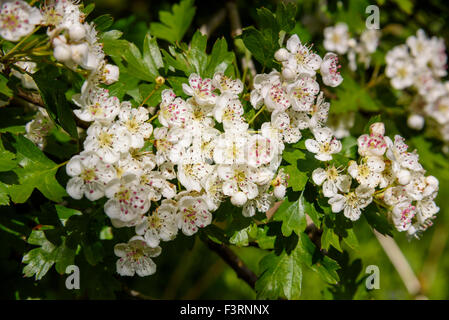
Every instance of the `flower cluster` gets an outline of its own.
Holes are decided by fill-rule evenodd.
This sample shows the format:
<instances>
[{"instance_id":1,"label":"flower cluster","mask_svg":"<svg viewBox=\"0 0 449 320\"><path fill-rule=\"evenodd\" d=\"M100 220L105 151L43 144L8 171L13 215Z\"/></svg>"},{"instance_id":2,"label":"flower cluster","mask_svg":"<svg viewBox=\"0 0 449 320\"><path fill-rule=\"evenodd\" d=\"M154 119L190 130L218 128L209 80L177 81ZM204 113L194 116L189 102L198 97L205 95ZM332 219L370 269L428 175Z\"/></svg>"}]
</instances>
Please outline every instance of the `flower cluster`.
<instances>
[{"instance_id":1,"label":"flower cluster","mask_svg":"<svg viewBox=\"0 0 449 320\"><path fill-rule=\"evenodd\" d=\"M347 24L343 22L339 22L335 26L324 28L324 35L325 38L323 43L325 50L334 51L339 54L347 54L350 69L354 71L357 69L357 55L358 57L358 62L364 64L365 68L369 67L371 60L371 56L376 50L378 46L380 36L380 32L375 29L367 29L363 31L358 40L355 38L351 38L349 33Z\"/></svg>"},{"instance_id":2,"label":"flower cluster","mask_svg":"<svg viewBox=\"0 0 449 320\"><path fill-rule=\"evenodd\" d=\"M402 90L410 87L415 90L416 95L409 108L411 113L407 122L410 127L417 130L421 130L424 126L426 117L432 119L432 124L436 126L442 138L445 142L449 142L449 83L441 81L447 74L447 56L445 49L444 39L435 37L430 38L426 36L425 32L421 29L415 34L406 39L406 44L402 44L395 47L387 53L386 58L387 66L385 72L386 76L391 79L391 85L396 89Z\"/></svg>"},{"instance_id":3,"label":"flower cluster","mask_svg":"<svg viewBox=\"0 0 449 320\"><path fill-rule=\"evenodd\" d=\"M375 123L370 126L370 133L358 137L358 153L361 157L359 161L351 161L346 170L330 165L325 169L319 168L314 170L312 177L315 184L322 186L323 195L328 198L333 212L343 212L346 217L354 221L359 219L363 210L373 201L382 207L387 208L389 216L398 231L406 231L411 235L416 236L430 225L432 219L439 210L434 201L438 191L438 180L432 176L425 176L425 171L419 161L419 157L416 151L410 152L402 137L396 134L393 142L388 136L384 136L385 130L383 123Z\"/></svg>"},{"instance_id":4,"label":"flower cluster","mask_svg":"<svg viewBox=\"0 0 449 320\"><path fill-rule=\"evenodd\" d=\"M108 91L92 84L89 80L84 84L81 94L75 95L73 101L81 108L74 112L81 120L90 122L82 153L73 157L67 165L67 173L72 177L67 184L67 193L76 200L85 197L93 201L106 196L105 211L115 227L134 227L137 235L126 244L119 244L117 270L121 275L146 275L154 272L155 266L150 257L160 253L160 241L172 241L179 232L191 236L212 222L212 215L227 198L234 205L242 208L242 214L247 217L254 216L257 211L266 212L276 200L285 197L288 175L279 168L285 143L296 143L301 137L301 130L308 128L313 131L316 139L305 142L316 151L318 159L328 159L341 149L341 144L333 138L330 129L322 127L326 120L329 107L319 90L315 74L319 68L324 82L336 87L341 81L335 55L329 54L323 59L301 43L296 35L289 39L287 46L276 53L278 59L281 55L284 67L282 73L276 71L255 76L251 101L256 108L262 106L272 112L272 121L263 123L259 131L249 127L255 118L246 121L242 101L243 83L218 72L210 79L192 73L182 87L187 100L177 96L172 89L162 90L161 101L157 115L160 126L154 128L149 122L149 112L141 106L136 108L109 95ZM154 145L153 149L148 149L148 143Z\"/></svg>"}]
</instances>

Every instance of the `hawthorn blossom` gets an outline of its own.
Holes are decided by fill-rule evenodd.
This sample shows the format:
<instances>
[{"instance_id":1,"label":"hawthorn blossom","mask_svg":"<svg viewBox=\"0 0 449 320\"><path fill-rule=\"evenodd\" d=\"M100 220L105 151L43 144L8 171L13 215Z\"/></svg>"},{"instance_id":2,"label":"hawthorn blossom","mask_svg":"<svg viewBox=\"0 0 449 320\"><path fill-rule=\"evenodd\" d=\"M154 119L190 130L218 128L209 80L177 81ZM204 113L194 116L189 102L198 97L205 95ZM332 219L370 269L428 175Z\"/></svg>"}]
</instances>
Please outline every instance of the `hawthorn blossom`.
<instances>
[{"instance_id":1,"label":"hawthorn blossom","mask_svg":"<svg viewBox=\"0 0 449 320\"><path fill-rule=\"evenodd\" d=\"M115 176L115 171L112 165L103 163L99 157L93 152L82 152L82 153L71 158L66 167L66 172L71 178L66 185L67 192L73 199L80 199L84 196L91 201L97 200L104 196L105 187Z\"/></svg>"},{"instance_id":2,"label":"hawthorn blossom","mask_svg":"<svg viewBox=\"0 0 449 320\"><path fill-rule=\"evenodd\" d=\"M121 152L126 152L129 150L131 142L131 137L123 126L121 126L116 123L104 126L98 123L95 123L89 127L87 131L87 137L84 143L84 149L87 151L94 151L107 163L111 164L119 160Z\"/></svg>"},{"instance_id":3,"label":"hawthorn blossom","mask_svg":"<svg viewBox=\"0 0 449 320\"><path fill-rule=\"evenodd\" d=\"M142 107L133 108L130 102L123 102L120 107L118 123L123 126L131 138L130 147L133 148L142 148L146 139L150 138L153 130L151 123L147 123L148 117L148 110Z\"/></svg>"},{"instance_id":4,"label":"hawthorn blossom","mask_svg":"<svg viewBox=\"0 0 449 320\"><path fill-rule=\"evenodd\" d=\"M293 34L288 40L286 44L286 48L289 54L287 59L282 61L284 68L283 75L285 72L285 70L298 74L305 73L314 76L317 69L319 69L322 60L320 56L313 52L312 52L311 48L306 46L302 44L297 34Z\"/></svg>"},{"instance_id":5,"label":"hawthorn blossom","mask_svg":"<svg viewBox=\"0 0 449 320\"><path fill-rule=\"evenodd\" d=\"M332 160L332 154L340 152L342 147L341 142L336 139L333 135L332 130L326 127L321 128L316 128L313 132L315 139L308 139L304 142L306 147L309 152L315 153L315 158L321 161L328 161Z\"/></svg>"},{"instance_id":6,"label":"hawthorn blossom","mask_svg":"<svg viewBox=\"0 0 449 320\"><path fill-rule=\"evenodd\" d=\"M156 272L156 265L151 258L159 256L161 252L161 248L159 247L151 248L141 236L134 236L126 243L119 243L114 246L114 254L119 257L116 264L117 273L123 276L133 276L136 274L141 277L151 275Z\"/></svg>"},{"instance_id":7,"label":"hawthorn blossom","mask_svg":"<svg viewBox=\"0 0 449 320\"><path fill-rule=\"evenodd\" d=\"M118 98L110 95L108 90L102 88L89 86L87 82L83 86L81 93L73 96L72 100L80 109L74 110L74 114L80 119L84 121L91 122L93 121L110 122L117 116L120 110L120 102Z\"/></svg>"},{"instance_id":8,"label":"hawthorn blossom","mask_svg":"<svg viewBox=\"0 0 449 320\"><path fill-rule=\"evenodd\" d=\"M178 231L177 220L177 209L176 204L170 201L164 201L157 209L147 216L145 218L143 222L135 227L136 235L143 235L146 242L150 247L154 248L158 246L160 242L160 240L165 241L173 240L176 236Z\"/></svg>"},{"instance_id":9,"label":"hawthorn blossom","mask_svg":"<svg viewBox=\"0 0 449 320\"><path fill-rule=\"evenodd\" d=\"M358 220L361 214L361 210L367 207L372 201L372 196L374 191L375 190L365 185L359 185L355 190L348 193L343 194L337 194L330 198L328 202L331 206L333 212L337 213L343 210L345 217L353 221Z\"/></svg>"},{"instance_id":10,"label":"hawthorn blossom","mask_svg":"<svg viewBox=\"0 0 449 320\"><path fill-rule=\"evenodd\" d=\"M291 105L293 110L298 111L309 111L311 106L315 100L315 96L319 93L319 86L314 78L307 74L301 74L298 76L298 80L288 86L287 90L289 97L289 101L291 101Z\"/></svg>"},{"instance_id":11,"label":"hawthorn blossom","mask_svg":"<svg viewBox=\"0 0 449 320\"><path fill-rule=\"evenodd\" d=\"M212 216L209 211L207 203L203 196L195 196L185 195L179 200L177 204L178 210L178 228L182 230L185 235L190 236L194 234L198 231L198 228L203 228L210 224L212 220Z\"/></svg>"},{"instance_id":12,"label":"hawthorn blossom","mask_svg":"<svg viewBox=\"0 0 449 320\"><path fill-rule=\"evenodd\" d=\"M331 27L326 27L324 30L324 34L325 40L324 38L323 44L324 48L329 51L335 51L340 54L345 54L348 50L348 45L349 37L348 26L342 22L338 22L335 26Z\"/></svg>"},{"instance_id":13,"label":"hawthorn blossom","mask_svg":"<svg viewBox=\"0 0 449 320\"><path fill-rule=\"evenodd\" d=\"M340 192L348 193L351 185L351 177L347 175L340 174L342 170L338 169L334 166L330 166L326 169L320 168L315 169L312 173L312 179L314 183L320 186L322 185L323 195L328 198L332 197Z\"/></svg>"},{"instance_id":14,"label":"hawthorn blossom","mask_svg":"<svg viewBox=\"0 0 449 320\"><path fill-rule=\"evenodd\" d=\"M381 173L382 173L385 167L384 161L377 157L369 157L364 159L363 159L361 164L357 164L355 161L351 161L348 168L348 172L359 184L367 186L373 188L377 187L380 182L382 177Z\"/></svg>"},{"instance_id":15,"label":"hawthorn blossom","mask_svg":"<svg viewBox=\"0 0 449 320\"><path fill-rule=\"evenodd\" d=\"M9 41L13 41L14 42L19 40L23 37L29 35L34 30L35 26L42 22L43 18L38 8L32 7L26 2L21 0L16 0L14 1L7 1L2 4L0 8L0 36Z\"/></svg>"},{"instance_id":16,"label":"hawthorn blossom","mask_svg":"<svg viewBox=\"0 0 449 320\"><path fill-rule=\"evenodd\" d=\"M331 87L336 87L340 85L343 80L343 78L338 70L341 66L338 63L338 58L336 54L332 53L327 53L324 57L320 67L320 71L324 84Z\"/></svg>"},{"instance_id":17,"label":"hawthorn blossom","mask_svg":"<svg viewBox=\"0 0 449 320\"><path fill-rule=\"evenodd\" d=\"M192 96L195 100L200 106L207 105L211 105L215 103L216 96L213 92L212 79L204 79L194 73L189 76L188 81L190 85L183 83L182 87L185 94Z\"/></svg>"},{"instance_id":18,"label":"hawthorn blossom","mask_svg":"<svg viewBox=\"0 0 449 320\"><path fill-rule=\"evenodd\" d=\"M143 215L147 212L151 205L148 196L149 193L147 188L139 183L139 179L134 174L126 174L120 179L113 179L105 186L105 196L110 199L105 204L104 208L105 212L111 219L113 223L116 227L127 226L133 226L141 222Z\"/></svg>"},{"instance_id":19,"label":"hawthorn blossom","mask_svg":"<svg viewBox=\"0 0 449 320\"><path fill-rule=\"evenodd\" d=\"M224 75L223 73L217 72L219 73L215 73L213 77L212 82L213 87L218 89L222 94L225 93L230 93L234 95L238 95L239 94L243 91L243 84L241 80L239 79L233 79Z\"/></svg>"}]
</instances>

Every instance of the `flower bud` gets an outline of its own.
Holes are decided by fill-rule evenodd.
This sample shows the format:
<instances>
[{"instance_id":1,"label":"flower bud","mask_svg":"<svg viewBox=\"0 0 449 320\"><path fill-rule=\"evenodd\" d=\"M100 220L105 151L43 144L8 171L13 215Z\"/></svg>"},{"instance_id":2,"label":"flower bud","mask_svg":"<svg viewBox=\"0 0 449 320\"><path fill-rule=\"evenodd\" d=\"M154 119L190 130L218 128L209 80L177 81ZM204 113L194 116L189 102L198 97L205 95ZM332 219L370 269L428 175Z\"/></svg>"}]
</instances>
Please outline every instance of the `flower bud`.
<instances>
[{"instance_id":1,"label":"flower bud","mask_svg":"<svg viewBox=\"0 0 449 320\"><path fill-rule=\"evenodd\" d=\"M411 176L409 171L405 169L401 169L397 175L398 182L403 185L405 185L409 183L411 179Z\"/></svg>"},{"instance_id":2,"label":"flower bud","mask_svg":"<svg viewBox=\"0 0 449 320\"><path fill-rule=\"evenodd\" d=\"M86 31L83 25L79 24L75 24L71 26L69 30L69 36L72 41L79 41L86 37Z\"/></svg>"},{"instance_id":3,"label":"flower bud","mask_svg":"<svg viewBox=\"0 0 449 320\"><path fill-rule=\"evenodd\" d=\"M54 50L53 54L56 60L62 62L66 62L70 60L71 58L71 52L70 47L64 44L60 44L55 47Z\"/></svg>"},{"instance_id":4,"label":"flower bud","mask_svg":"<svg viewBox=\"0 0 449 320\"><path fill-rule=\"evenodd\" d=\"M289 56L289 52L284 48L280 48L282 49L277 50L274 56L277 61L283 61L287 60Z\"/></svg>"},{"instance_id":5,"label":"flower bud","mask_svg":"<svg viewBox=\"0 0 449 320\"><path fill-rule=\"evenodd\" d=\"M385 133L385 127L383 123L381 122L376 122L378 123L373 123L370 127L370 132L372 135L379 136L383 136Z\"/></svg>"},{"instance_id":6,"label":"flower bud","mask_svg":"<svg viewBox=\"0 0 449 320\"><path fill-rule=\"evenodd\" d=\"M244 205L247 201L247 196L242 192L236 192L231 198L231 203L236 206L240 207Z\"/></svg>"},{"instance_id":7,"label":"flower bud","mask_svg":"<svg viewBox=\"0 0 449 320\"><path fill-rule=\"evenodd\" d=\"M296 76L296 72L293 70L289 68L284 68L282 71L282 76L287 80L293 80Z\"/></svg>"},{"instance_id":8,"label":"flower bud","mask_svg":"<svg viewBox=\"0 0 449 320\"><path fill-rule=\"evenodd\" d=\"M285 197L286 191L286 187L283 185L279 185L274 188L274 196L278 199L283 199Z\"/></svg>"},{"instance_id":9,"label":"flower bud","mask_svg":"<svg viewBox=\"0 0 449 320\"><path fill-rule=\"evenodd\" d=\"M424 123L425 121L423 116L416 114L412 114L408 117L407 121L407 125L411 128L416 130L420 130L424 127Z\"/></svg>"},{"instance_id":10,"label":"flower bud","mask_svg":"<svg viewBox=\"0 0 449 320\"><path fill-rule=\"evenodd\" d=\"M88 44L86 43L81 43L83 44L71 45L71 56L73 61L78 64L82 65L86 62L88 53Z\"/></svg>"},{"instance_id":11,"label":"flower bud","mask_svg":"<svg viewBox=\"0 0 449 320\"><path fill-rule=\"evenodd\" d=\"M102 82L108 85L109 85L119 80L119 69L117 66L110 64L106 64L103 69L103 73Z\"/></svg>"}]
</instances>

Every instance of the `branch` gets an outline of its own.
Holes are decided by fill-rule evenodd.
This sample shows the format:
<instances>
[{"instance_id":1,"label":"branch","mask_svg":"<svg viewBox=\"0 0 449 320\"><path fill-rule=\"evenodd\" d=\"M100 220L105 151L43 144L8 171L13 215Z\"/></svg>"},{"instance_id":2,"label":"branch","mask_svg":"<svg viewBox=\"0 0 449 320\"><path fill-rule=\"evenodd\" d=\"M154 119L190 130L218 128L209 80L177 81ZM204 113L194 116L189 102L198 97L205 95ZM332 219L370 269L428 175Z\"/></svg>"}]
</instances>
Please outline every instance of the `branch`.
<instances>
[{"instance_id":1,"label":"branch","mask_svg":"<svg viewBox=\"0 0 449 320\"><path fill-rule=\"evenodd\" d=\"M200 32L204 35L205 35L209 38L210 36L215 30L224 20L226 17L226 13L227 13L225 8L222 8L215 14L207 24L203 24L200 28Z\"/></svg>"},{"instance_id":2,"label":"branch","mask_svg":"<svg viewBox=\"0 0 449 320\"><path fill-rule=\"evenodd\" d=\"M388 236L385 236L373 229L373 232L393 265L397 271L405 286L410 295L421 298L426 298L421 295L422 288L420 283L418 279L415 275L410 265L400 249L394 239Z\"/></svg>"},{"instance_id":3,"label":"branch","mask_svg":"<svg viewBox=\"0 0 449 320\"><path fill-rule=\"evenodd\" d=\"M250 270L236 254L227 246L218 244L209 239L204 240L207 245L211 250L215 252L234 270L239 278L243 280L253 289L255 288L255 284L258 278L254 272Z\"/></svg>"}]
</instances>

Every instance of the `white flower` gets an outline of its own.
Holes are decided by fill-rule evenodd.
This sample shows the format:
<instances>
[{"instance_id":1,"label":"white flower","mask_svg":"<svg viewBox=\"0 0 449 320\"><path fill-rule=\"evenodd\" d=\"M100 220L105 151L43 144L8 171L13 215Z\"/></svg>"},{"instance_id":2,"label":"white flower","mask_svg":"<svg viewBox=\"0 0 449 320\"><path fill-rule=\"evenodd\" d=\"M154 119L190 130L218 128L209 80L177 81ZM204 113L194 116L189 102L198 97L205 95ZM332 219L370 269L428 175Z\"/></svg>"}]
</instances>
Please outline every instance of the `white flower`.
<instances>
[{"instance_id":1,"label":"white flower","mask_svg":"<svg viewBox=\"0 0 449 320\"><path fill-rule=\"evenodd\" d=\"M398 231L405 231L409 229L412 223L412 219L413 219L416 213L416 207L410 203L404 202L402 202L395 206L392 211L392 219L395 226Z\"/></svg>"},{"instance_id":2,"label":"white flower","mask_svg":"<svg viewBox=\"0 0 449 320\"><path fill-rule=\"evenodd\" d=\"M299 74L306 73L312 76L315 76L316 70L320 68L321 62L321 57L311 51L311 49L301 43L299 36L295 34L289 38L286 44L286 48L290 53L288 60L284 61L283 64L284 68L290 70Z\"/></svg>"},{"instance_id":3,"label":"white flower","mask_svg":"<svg viewBox=\"0 0 449 320\"><path fill-rule=\"evenodd\" d=\"M243 84L241 80L239 79L234 80L226 76L222 73L215 73L213 77L212 82L213 87L219 89L222 94L225 93L230 93L236 95L240 94L243 90Z\"/></svg>"},{"instance_id":4,"label":"white flower","mask_svg":"<svg viewBox=\"0 0 449 320\"><path fill-rule=\"evenodd\" d=\"M360 185L353 191L343 195L339 194L334 195L328 202L331 206L333 212L337 213L343 210L345 217L353 221L358 220L361 214L361 210L368 206L372 201L372 195L375 190L366 186Z\"/></svg>"},{"instance_id":5,"label":"white flower","mask_svg":"<svg viewBox=\"0 0 449 320\"><path fill-rule=\"evenodd\" d=\"M436 120L439 124L443 125L447 123L449 123L449 95L444 95L432 103L427 104L425 108L426 113L431 117Z\"/></svg>"},{"instance_id":6,"label":"white flower","mask_svg":"<svg viewBox=\"0 0 449 320\"><path fill-rule=\"evenodd\" d=\"M156 271L156 265L151 258L159 256L161 252L161 247L151 248L141 236L134 236L126 243L120 243L115 245L114 250L115 255L119 257L116 264L116 271L122 276L133 276L136 274L142 277L154 274Z\"/></svg>"},{"instance_id":7,"label":"white flower","mask_svg":"<svg viewBox=\"0 0 449 320\"><path fill-rule=\"evenodd\" d=\"M128 152L130 145L132 139L125 128L115 123L108 126L103 126L99 123L95 123L89 127L87 131L87 137L84 143L84 149L87 151L94 151L107 163L113 163L119 160L121 152Z\"/></svg>"},{"instance_id":8,"label":"white flower","mask_svg":"<svg viewBox=\"0 0 449 320\"><path fill-rule=\"evenodd\" d=\"M135 227L136 234L143 235L145 240L149 246L153 248L159 246L160 240L165 241L173 240L176 236L178 231L177 220L177 209L176 204L170 201L164 201L150 216L149 214L143 222Z\"/></svg>"},{"instance_id":9,"label":"white flower","mask_svg":"<svg viewBox=\"0 0 449 320\"><path fill-rule=\"evenodd\" d=\"M247 164L253 167L257 167L268 164L275 158L276 152L280 148L276 145L277 142L258 134L250 136L248 140L246 148L247 153L246 156Z\"/></svg>"},{"instance_id":10,"label":"white flower","mask_svg":"<svg viewBox=\"0 0 449 320\"><path fill-rule=\"evenodd\" d=\"M32 141L35 144L42 150L44 149L46 142L46 137L51 131L55 127L53 120L51 120L47 112L44 108L39 107L38 112L35 114L34 119L27 123L25 127L26 132L25 137Z\"/></svg>"},{"instance_id":11,"label":"white flower","mask_svg":"<svg viewBox=\"0 0 449 320\"><path fill-rule=\"evenodd\" d=\"M336 87L340 85L343 80L343 78L338 70L341 66L338 63L338 58L336 54L330 52L325 55L322 62L320 67L320 71L324 84L331 87Z\"/></svg>"},{"instance_id":12,"label":"white flower","mask_svg":"<svg viewBox=\"0 0 449 320\"><path fill-rule=\"evenodd\" d=\"M21 80L21 83L23 87L27 89L38 90L38 88L35 82L32 77L28 74L34 74L37 70L37 65L35 62L29 61L20 61L15 63L16 66L20 68L24 71L23 73L18 71L14 69L11 69L11 74L12 74Z\"/></svg>"},{"instance_id":13,"label":"white flower","mask_svg":"<svg viewBox=\"0 0 449 320\"><path fill-rule=\"evenodd\" d=\"M248 139L249 138L247 133L242 133L230 131L224 133L219 137L215 141L215 147L213 156L215 163L220 164L239 164L246 163L246 147Z\"/></svg>"},{"instance_id":14,"label":"white flower","mask_svg":"<svg viewBox=\"0 0 449 320\"><path fill-rule=\"evenodd\" d=\"M323 92L320 92L314 104L313 104L309 113L311 115L308 126L310 128L314 128L323 126L327 121L330 106L329 102L325 101ZM338 138L340 138L335 133L334 131L334 135Z\"/></svg>"},{"instance_id":15,"label":"white flower","mask_svg":"<svg viewBox=\"0 0 449 320\"><path fill-rule=\"evenodd\" d=\"M201 183L213 170L214 167L212 165L205 163L190 163L190 161L186 161L186 162L178 164L178 177L177 175L179 181L186 189L188 191L194 190L200 192L202 188Z\"/></svg>"},{"instance_id":16,"label":"white flower","mask_svg":"<svg viewBox=\"0 0 449 320\"><path fill-rule=\"evenodd\" d=\"M407 121L407 125L411 128L417 130L422 130L424 126L425 122L425 120L423 116L418 114L412 114L408 117Z\"/></svg>"},{"instance_id":17,"label":"white flower","mask_svg":"<svg viewBox=\"0 0 449 320\"><path fill-rule=\"evenodd\" d=\"M198 228L203 228L210 224L212 220L212 215L209 211L207 203L203 196L192 196L186 195L181 198L177 204L178 208L178 228L182 230L185 235L190 236L194 234L198 231Z\"/></svg>"},{"instance_id":18,"label":"white flower","mask_svg":"<svg viewBox=\"0 0 449 320\"><path fill-rule=\"evenodd\" d=\"M255 182L257 173L257 170L248 166L242 165L221 165L216 169L219 176L223 181L223 194L231 197L231 202L237 206L243 206L248 199L254 199L258 194L258 188Z\"/></svg>"},{"instance_id":19,"label":"white flower","mask_svg":"<svg viewBox=\"0 0 449 320\"><path fill-rule=\"evenodd\" d=\"M431 195L435 194L438 190L439 186L439 182L435 177L431 176L426 177L421 173L415 173L412 177L409 183L405 186L405 190L407 194L411 199L420 201Z\"/></svg>"},{"instance_id":20,"label":"white flower","mask_svg":"<svg viewBox=\"0 0 449 320\"><path fill-rule=\"evenodd\" d=\"M324 30L324 34L325 40L324 38L323 44L324 48L329 51L335 51L340 54L345 54L348 49L348 44L349 38L348 27L345 23L339 22L333 27L326 27Z\"/></svg>"},{"instance_id":21,"label":"white flower","mask_svg":"<svg viewBox=\"0 0 449 320\"><path fill-rule=\"evenodd\" d=\"M383 199L386 204L390 206L395 206L400 203L405 203L403 202L409 203L411 200L403 186L396 186L394 187L390 187L384 192Z\"/></svg>"},{"instance_id":22,"label":"white flower","mask_svg":"<svg viewBox=\"0 0 449 320\"><path fill-rule=\"evenodd\" d=\"M176 163L183 157L186 148L191 144L191 140L189 135L186 135L185 130L175 129L177 128L169 130L165 127L154 128L155 145L157 150L156 155L156 162L160 165L167 161L171 162Z\"/></svg>"},{"instance_id":23,"label":"white flower","mask_svg":"<svg viewBox=\"0 0 449 320\"><path fill-rule=\"evenodd\" d=\"M243 118L244 110L242 104L236 95L227 93L225 93L217 98L215 107L213 113L216 121L223 124L225 131L229 129L233 129L241 131L246 130L248 126L247 125Z\"/></svg>"},{"instance_id":24,"label":"white flower","mask_svg":"<svg viewBox=\"0 0 449 320\"><path fill-rule=\"evenodd\" d=\"M386 155L393 163L393 170L396 174L398 172L403 168L417 172L419 171L423 171L423 167L419 162L419 155L415 152L411 153L407 152L408 146L405 142L404 138L398 135L395 135L394 144L389 137L385 137L385 141L387 142L388 148Z\"/></svg>"},{"instance_id":25,"label":"white flower","mask_svg":"<svg viewBox=\"0 0 449 320\"><path fill-rule=\"evenodd\" d=\"M339 170L334 166L330 166L326 169L318 168L312 172L312 179L316 185L323 185L323 195L326 197L332 197L340 191L344 193L350 192L349 191L351 183L351 177L347 175L341 175Z\"/></svg>"},{"instance_id":26,"label":"white flower","mask_svg":"<svg viewBox=\"0 0 449 320\"><path fill-rule=\"evenodd\" d=\"M364 49L365 50L369 53L374 53L376 50L378 46L379 42L380 34L379 30L373 29L365 29L362 33L360 37L361 42Z\"/></svg>"},{"instance_id":27,"label":"white flower","mask_svg":"<svg viewBox=\"0 0 449 320\"><path fill-rule=\"evenodd\" d=\"M406 42L410 49L411 53L415 59L416 63L420 66L425 66L431 58L432 52L432 48L430 42L425 33L422 29L419 29L416 36L413 35L407 38Z\"/></svg>"},{"instance_id":28,"label":"white flower","mask_svg":"<svg viewBox=\"0 0 449 320\"><path fill-rule=\"evenodd\" d=\"M311 106L314 102L315 98L319 91L319 86L314 78L307 74L300 74L297 81L288 86L287 90L289 99L291 103L292 109L296 111L309 111Z\"/></svg>"},{"instance_id":29,"label":"white flower","mask_svg":"<svg viewBox=\"0 0 449 320\"><path fill-rule=\"evenodd\" d=\"M271 85L266 92L263 100L267 109L272 112L275 111L285 111L291 104L288 94L285 87L282 84L278 83L277 84ZM264 92L265 90L261 91Z\"/></svg>"},{"instance_id":30,"label":"white flower","mask_svg":"<svg viewBox=\"0 0 449 320\"><path fill-rule=\"evenodd\" d=\"M373 188L377 187L380 182L382 177L381 174L385 168L385 164L381 158L375 157L369 157L367 158L363 158L361 164L357 164L355 161L351 161L348 168L348 172L359 184L367 186Z\"/></svg>"},{"instance_id":31,"label":"white flower","mask_svg":"<svg viewBox=\"0 0 449 320\"><path fill-rule=\"evenodd\" d=\"M431 219L435 214L439 212L440 208L435 204L434 199L437 195L435 191L435 193L428 196L416 202L417 213L417 217L418 223L423 224L427 221L425 220Z\"/></svg>"},{"instance_id":32,"label":"white flower","mask_svg":"<svg viewBox=\"0 0 449 320\"><path fill-rule=\"evenodd\" d=\"M161 124L166 127L173 127L171 126L180 127L184 127L186 123L190 118L190 108L184 100L178 97L178 99L174 93L172 89L167 89L163 90L161 95L162 99L160 106L160 109L158 119Z\"/></svg>"},{"instance_id":33,"label":"white flower","mask_svg":"<svg viewBox=\"0 0 449 320\"><path fill-rule=\"evenodd\" d=\"M134 174L128 174L119 179L113 179L106 185L105 194L109 199L104 206L105 213L110 217L113 223L116 222L115 227L125 226L133 226L141 222L143 215L150 209L150 201L148 195L149 194L148 189L144 186L140 185L139 180Z\"/></svg>"},{"instance_id":34,"label":"white flower","mask_svg":"<svg viewBox=\"0 0 449 320\"><path fill-rule=\"evenodd\" d=\"M0 36L9 41L16 41L32 32L35 26L41 23L43 18L38 8L32 7L24 1L20 0L16 0L14 1L10 1L4 2L0 8Z\"/></svg>"},{"instance_id":35,"label":"white flower","mask_svg":"<svg viewBox=\"0 0 449 320\"><path fill-rule=\"evenodd\" d=\"M191 74L188 79L189 85L183 83L182 86L184 93L195 98L197 104L202 106L205 105L211 105L215 103L216 96L213 92L212 79L202 79L199 75L195 74Z\"/></svg>"},{"instance_id":36,"label":"white flower","mask_svg":"<svg viewBox=\"0 0 449 320\"><path fill-rule=\"evenodd\" d=\"M357 139L358 147L358 153L362 156L368 156L366 157L374 156L381 157L386 152L387 148L387 142L384 136L385 129L383 123L375 123L370 126L370 135L366 134L362 135Z\"/></svg>"},{"instance_id":37,"label":"white flower","mask_svg":"<svg viewBox=\"0 0 449 320\"><path fill-rule=\"evenodd\" d=\"M81 94L76 94L72 99L75 104L82 109L74 110L75 115L81 120L90 122L93 121L110 122L114 120L120 110L120 102L118 98L110 95L108 90L103 88L90 86L86 81L82 88Z\"/></svg>"},{"instance_id":38,"label":"white flower","mask_svg":"<svg viewBox=\"0 0 449 320\"><path fill-rule=\"evenodd\" d=\"M117 66L110 64L105 64L102 70L101 79L101 81L107 85L109 85L119 80L119 69Z\"/></svg>"},{"instance_id":39,"label":"white flower","mask_svg":"<svg viewBox=\"0 0 449 320\"><path fill-rule=\"evenodd\" d=\"M254 77L253 82L253 89L250 94L250 100L251 104L255 109L259 109L264 103L265 97L267 97L268 93L273 86L281 84L281 80L279 72L274 70L269 74L258 74ZM285 108L289 107L287 105Z\"/></svg>"},{"instance_id":40,"label":"white flower","mask_svg":"<svg viewBox=\"0 0 449 320\"><path fill-rule=\"evenodd\" d=\"M313 132L315 139L308 139L304 142L306 147L309 152L315 153L315 158L321 161L328 161L332 160L332 154L340 152L342 147L341 142L336 139L333 135L332 130L326 127L321 128L316 128Z\"/></svg>"},{"instance_id":41,"label":"white flower","mask_svg":"<svg viewBox=\"0 0 449 320\"><path fill-rule=\"evenodd\" d=\"M387 65L385 72L386 76L391 79L391 85L396 89L403 89L413 85L415 73L415 67L412 60L405 59L403 60L397 60Z\"/></svg>"},{"instance_id":42,"label":"white flower","mask_svg":"<svg viewBox=\"0 0 449 320\"><path fill-rule=\"evenodd\" d=\"M266 192L266 187L262 186L259 189L259 195L255 198L247 201L242 210L242 215L245 217L251 217L256 214L256 210L260 212L267 212L273 205L275 199L272 195ZM281 185L277 187L285 187ZM283 196L278 199L285 197Z\"/></svg>"},{"instance_id":43,"label":"white flower","mask_svg":"<svg viewBox=\"0 0 449 320\"><path fill-rule=\"evenodd\" d=\"M81 199L84 195L91 201L97 200L104 196L105 185L113 179L115 175L115 171L112 165L104 164L96 154L92 152L82 152L82 153L71 158L66 167L66 171L69 176L72 177L67 184L67 192L73 199Z\"/></svg>"},{"instance_id":44,"label":"white flower","mask_svg":"<svg viewBox=\"0 0 449 320\"><path fill-rule=\"evenodd\" d=\"M130 102L123 102L120 109L119 116L119 123L126 129L131 138L131 142L130 147L135 148L142 148L144 145L144 140L150 138L153 130L151 123L147 123L148 117L148 110L142 107L133 108Z\"/></svg>"},{"instance_id":45,"label":"white flower","mask_svg":"<svg viewBox=\"0 0 449 320\"><path fill-rule=\"evenodd\" d=\"M153 171L149 170L145 170L140 177L140 184L146 186L148 193L148 197L151 201L155 201L155 202L160 200L162 196L167 199L173 198L176 194L176 186L168 181L166 177L162 173L158 171Z\"/></svg>"}]
</instances>

